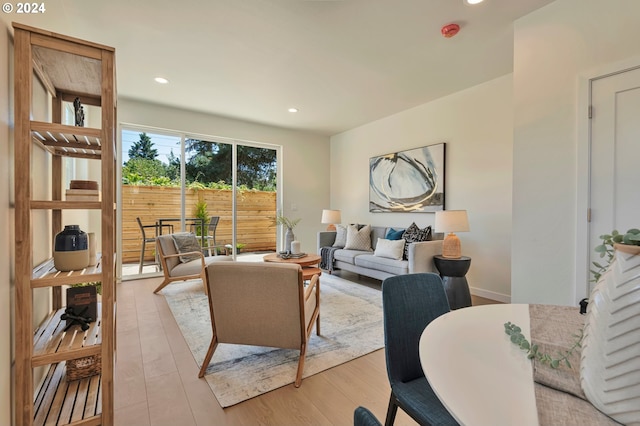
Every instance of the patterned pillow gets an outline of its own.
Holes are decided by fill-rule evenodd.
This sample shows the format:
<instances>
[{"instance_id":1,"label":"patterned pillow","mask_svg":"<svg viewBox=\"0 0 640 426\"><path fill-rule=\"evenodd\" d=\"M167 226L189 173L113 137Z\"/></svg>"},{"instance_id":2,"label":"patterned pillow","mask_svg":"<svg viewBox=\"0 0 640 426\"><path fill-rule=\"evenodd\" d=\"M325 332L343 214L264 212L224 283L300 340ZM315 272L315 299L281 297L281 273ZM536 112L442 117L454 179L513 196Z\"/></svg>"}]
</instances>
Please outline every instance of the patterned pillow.
<instances>
[{"instance_id":1,"label":"patterned pillow","mask_svg":"<svg viewBox=\"0 0 640 426\"><path fill-rule=\"evenodd\" d=\"M405 240L401 239L393 240L378 238L375 251L373 256L389 258L397 260L402 260L403 254L405 244Z\"/></svg>"},{"instance_id":2,"label":"patterned pillow","mask_svg":"<svg viewBox=\"0 0 640 426\"><path fill-rule=\"evenodd\" d=\"M372 251L371 244L371 229L369 225L366 225L359 229L356 225L350 225L347 229L346 243L344 248L346 249L368 251Z\"/></svg>"},{"instance_id":3,"label":"patterned pillow","mask_svg":"<svg viewBox=\"0 0 640 426\"><path fill-rule=\"evenodd\" d=\"M404 250L403 260L408 260L408 255L409 247L410 243L414 242L418 242L427 241L431 240L431 226L427 226L425 229L420 229L414 222L405 230L402 237L406 242Z\"/></svg>"},{"instance_id":4,"label":"patterned pillow","mask_svg":"<svg viewBox=\"0 0 640 426\"><path fill-rule=\"evenodd\" d=\"M385 238L389 240L398 240L402 239L404 231L405 230L397 230L397 231L392 228L391 227L387 233Z\"/></svg>"},{"instance_id":5,"label":"patterned pillow","mask_svg":"<svg viewBox=\"0 0 640 426\"><path fill-rule=\"evenodd\" d=\"M176 249L180 254L184 253L193 252L201 252L201 248L194 233L176 233L171 235L172 236ZM182 263L186 263L192 260L197 259L200 257L198 254L191 254L179 257Z\"/></svg>"},{"instance_id":6,"label":"patterned pillow","mask_svg":"<svg viewBox=\"0 0 640 426\"><path fill-rule=\"evenodd\" d=\"M342 248L344 248L346 244L347 233L347 229L345 226L341 225L335 225L336 229L336 237L334 242L333 247Z\"/></svg>"}]
</instances>

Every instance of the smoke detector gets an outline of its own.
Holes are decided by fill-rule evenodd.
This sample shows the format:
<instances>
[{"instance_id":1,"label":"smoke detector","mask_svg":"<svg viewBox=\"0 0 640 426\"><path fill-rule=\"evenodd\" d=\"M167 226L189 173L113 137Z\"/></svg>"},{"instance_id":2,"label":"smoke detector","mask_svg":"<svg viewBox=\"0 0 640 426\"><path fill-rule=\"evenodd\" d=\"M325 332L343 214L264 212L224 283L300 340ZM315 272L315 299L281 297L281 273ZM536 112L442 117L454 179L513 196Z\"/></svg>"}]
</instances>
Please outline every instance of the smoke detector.
<instances>
[{"instance_id":1,"label":"smoke detector","mask_svg":"<svg viewBox=\"0 0 640 426\"><path fill-rule=\"evenodd\" d=\"M460 28L461 27L457 24L453 23L445 25L441 28L441 32L444 37L446 38L450 38L454 36L459 32Z\"/></svg>"}]
</instances>

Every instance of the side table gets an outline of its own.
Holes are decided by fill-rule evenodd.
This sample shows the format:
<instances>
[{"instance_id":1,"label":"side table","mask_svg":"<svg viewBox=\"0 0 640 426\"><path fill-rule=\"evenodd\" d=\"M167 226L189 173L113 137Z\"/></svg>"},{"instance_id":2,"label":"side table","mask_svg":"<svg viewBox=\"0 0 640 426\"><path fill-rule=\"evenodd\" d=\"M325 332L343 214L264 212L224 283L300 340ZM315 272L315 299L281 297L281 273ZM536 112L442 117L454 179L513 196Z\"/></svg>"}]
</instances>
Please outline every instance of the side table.
<instances>
[{"instance_id":1,"label":"side table","mask_svg":"<svg viewBox=\"0 0 640 426\"><path fill-rule=\"evenodd\" d=\"M471 258L464 256L455 259L451 258L447 258L440 255L435 255L434 262L436 267L440 273L448 299L451 310L467 307L472 305L469 287L465 276L470 267Z\"/></svg>"}]
</instances>

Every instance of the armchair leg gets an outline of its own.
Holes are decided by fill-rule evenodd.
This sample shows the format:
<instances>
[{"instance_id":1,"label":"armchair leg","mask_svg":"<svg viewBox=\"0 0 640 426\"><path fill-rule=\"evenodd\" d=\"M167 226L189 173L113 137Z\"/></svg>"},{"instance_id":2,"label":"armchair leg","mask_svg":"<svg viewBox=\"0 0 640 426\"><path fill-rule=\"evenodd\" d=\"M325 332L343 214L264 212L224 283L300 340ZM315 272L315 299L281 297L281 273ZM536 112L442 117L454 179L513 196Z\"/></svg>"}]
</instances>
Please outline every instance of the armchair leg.
<instances>
[{"instance_id":1,"label":"armchair leg","mask_svg":"<svg viewBox=\"0 0 640 426\"><path fill-rule=\"evenodd\" d=\"M390 397L387 414L385 422L385 426L392 426L394 423L398 407L396 398L395 397L392 390Z\"/></svg>"},{"instance_id":2,"label":"armchair leg","mask_svg":"<svg viewBox=\"0 0 640 426\"><path fill-rule=\"evenodd\" d=\"M218 344L218 340L216 335L214 334L211 341L210 345L198 375L199 379L200 378L204 377L207 368L214 353L216 349Z\"/></svg>"},{"instance_id":3,"label":"armchair leg","mask_svg":"<svg viewBox=\"0 0 640 426\"><path fill-rule=\"evenodd\" d=\"M298 367L296 377L294 384L296 388L300 387L302 379L302 375L304 367L304 363L306 354L306 343L303 342L301 346Z\"/></svg>"},{"instance_id":4,"label":"armchair leg","mask_svg":"<svg viewBox=\"0 0 640 426\"><path fill-rule=\"evenodd\" d=\"M157 293L158 292L166 286L172 281L170 280L165 278L163 282L153 291L153 293Z\"/></svg>"}]
</instances>

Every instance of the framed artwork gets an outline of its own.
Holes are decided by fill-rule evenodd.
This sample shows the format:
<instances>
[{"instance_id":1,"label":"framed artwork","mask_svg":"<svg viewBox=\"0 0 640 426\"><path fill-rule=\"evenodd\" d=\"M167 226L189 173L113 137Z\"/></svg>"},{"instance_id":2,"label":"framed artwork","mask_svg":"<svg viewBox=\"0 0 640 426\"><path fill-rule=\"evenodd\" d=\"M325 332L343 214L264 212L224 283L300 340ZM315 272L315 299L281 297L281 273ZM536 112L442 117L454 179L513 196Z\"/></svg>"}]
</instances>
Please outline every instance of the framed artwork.
<instances>
[{"instance_id":1,"label":"framed artwork","mask_svg":"<svg viewBox=\"0 0 640 426\"><path fill-rule=\"evenodd\" d=\"M444 210L445 204L445 143L432 145L370 158L369 171L369 212L432 212Z\"/></svg>"}]
</instances>

